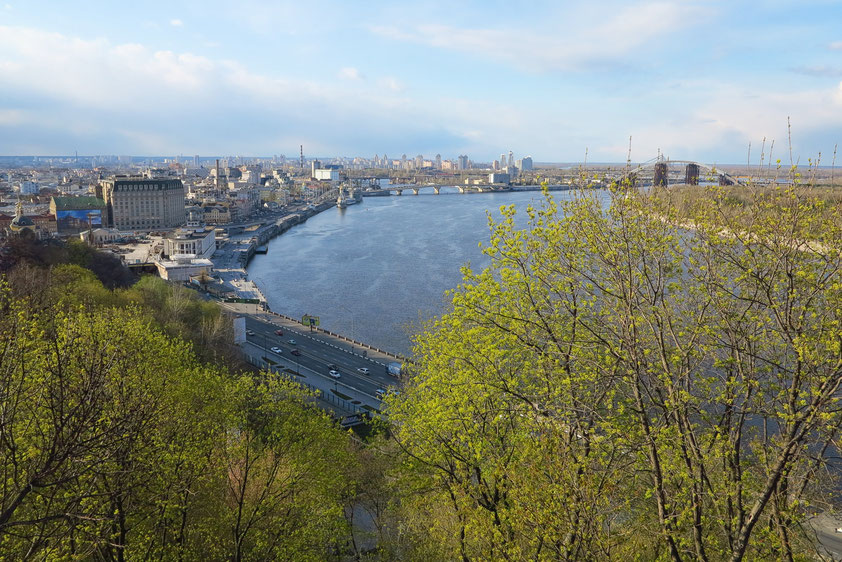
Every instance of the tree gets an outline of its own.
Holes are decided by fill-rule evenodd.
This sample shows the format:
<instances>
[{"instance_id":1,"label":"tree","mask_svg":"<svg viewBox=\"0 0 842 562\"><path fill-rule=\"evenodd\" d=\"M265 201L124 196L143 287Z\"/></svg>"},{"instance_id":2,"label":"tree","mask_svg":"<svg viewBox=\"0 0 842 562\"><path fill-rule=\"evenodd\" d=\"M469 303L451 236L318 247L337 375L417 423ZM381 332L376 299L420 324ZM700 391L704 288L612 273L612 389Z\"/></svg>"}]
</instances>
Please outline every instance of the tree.
<instances>
[{"instance_id":1,"label":"tree","mask_svg":"<svg viewBox=\"0 0 842 562\"><path fill-rule=\"evenodd\" d=\"M127 496L127 482L146 487L162 464L163 419L169 411L170 394L175 393L196 363L183 343L166 339L135 312L105 309L92 314L82 309L58 310L49 315L31 311L25 302L10 300L8 291L4 290L0 323L0 340L4 341L0 364L0 455L4 479L0 497L0 543L7 552L16 552L21 559L45 550L79 554L106 544L117 551L113 558L120 559L126 546L129 519L120 503ZM102 536L96 529L117 519L117 529ZM186 432L191 424L180 423L180 429ZM140 459L148 459L149 465L143 466ZM113 483L120 482L116 492Z\"/></svg>"},{"instance_id":2,"label":"tree","mask_svg":"<svg viewBox=\"0 0 842 562\"><path fill-rule=\"evenodd\" d=\"M463 285L453 293L453 309L417 339L418 366L404 395L390 401L390 417L406 456L405 476L417 491L402 500L429 523L430 534L450 559L598 559L656 558L710 560L778 557L791 560L813 547L804 524L810 504L820 506L839 469L832 463L840 420L839 402L842 366L839 224L831 210L791 189L779 188L736 210L714 189L686 214L678 217L667 193L615 190L578 194L560 208L548 197L542 209L528 209L528 229L517 229L514 208L503 208L504 220L491 224L490 268L477 274L466 268Z\"/></svg>"},{"instance_id":3,"label":"tree","mask_svg":"<svg viewBox=\"0 0 842 562\"><path fill-rule=\"evenodd\" d=\"M325 414L305 405L307 396L298 384L266 374L264 378L241 377L235 395L241 400L235 409L234 423L221 450L222 467L227 475L223 505L217 516L221 525L218 536L225 537L224 557L231 560L323 560L331 547L338 549L345 534L342 510L343 498L350 492L346 474L354 466L347 436L336 429Z\"/></svg>"}]
</instances>

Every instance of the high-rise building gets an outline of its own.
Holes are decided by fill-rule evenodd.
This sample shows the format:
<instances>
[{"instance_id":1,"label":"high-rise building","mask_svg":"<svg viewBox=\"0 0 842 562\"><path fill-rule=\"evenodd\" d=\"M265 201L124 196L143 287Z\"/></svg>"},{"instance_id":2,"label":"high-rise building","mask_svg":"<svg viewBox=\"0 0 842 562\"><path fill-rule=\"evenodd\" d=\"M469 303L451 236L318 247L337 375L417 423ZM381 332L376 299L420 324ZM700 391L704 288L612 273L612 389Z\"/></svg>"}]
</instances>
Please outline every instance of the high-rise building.
<instances>
[{"instance_id":1,"label":"high-rise building","mask_svg":"<svg viewBox=\"0 0 842 562\"><path fill-rule=\"evenodd\" d=\"M467 170L468 168L468 159L467 155L459 155L458 158L458 169L461 170Z\"/></svg>"},{"instance_id":2,"label":"high-rise building","mask_svg":"<svg viewBox=\"0 0 842 562\"><path fill-rule=\"evenodd\" d=\"M514 165L513 151L509 151L508 156L508 160L507 165L510 167Z\"/></svg>"},{"instance_id":3,"label":"high-rise building","mask_svg":"<svg viewBox=\"0 0 842 562\"><path fill-rule=\"evenodd\" d=\"M526 156L519 161L521 163L517 166L523 171L533 171L533 161L531 156Z\"/></svg>"},{"instance_id":4,"label":"high-rise building","mask_svg":"<svg viewBox=\"0 0 842 562\"><path fill-rule=\"evenodd\" d=\"M120 230L139 230L168 229L180 226L185 223L185 189L181 180L169 178L149 178L137 176L116 176L102 181L102 192L110 225Z\"/></svg>"},{"instance_id":5,"label":"high-rise building","mask_svg":"<svg viewBox=\"0 0 842 562\"><path fill-rule=\"evenodd\" d=\"M193 166L194 168L198 168L200 165L199 159L199 155L195 155L193 158Z\"/></svg>"},{"instance_id":6,"label":"high-rise building","mask_svg":"<svg viewBox=\"0 0 842 562\"><path fill-rule=\"evenodd\" d=\"M436 154L435 159L435 167L438 171L442 169L442 159L440 154Z\"/></svg>"},{"instance_id":7,"label":"high-rise building","mask_svg":"<svg viewBox=\"0 0 842 562\"><path fill-rule=\"evenodd\" d=\"M501 168L506 166L506 161L507 163L506 156L504 153L502 153L499 160L500 166Z\"/></svg>"},{"instance_id":8,"label":"high-rise building","mask_svg":"<svg viewBox=\"0 0 842 562\"><path fill-rule=\"evenodd\" d=\"M415 168L420 170L423 166L423 155L418 154L415 158Z\"/></svg>"}]
</instances>

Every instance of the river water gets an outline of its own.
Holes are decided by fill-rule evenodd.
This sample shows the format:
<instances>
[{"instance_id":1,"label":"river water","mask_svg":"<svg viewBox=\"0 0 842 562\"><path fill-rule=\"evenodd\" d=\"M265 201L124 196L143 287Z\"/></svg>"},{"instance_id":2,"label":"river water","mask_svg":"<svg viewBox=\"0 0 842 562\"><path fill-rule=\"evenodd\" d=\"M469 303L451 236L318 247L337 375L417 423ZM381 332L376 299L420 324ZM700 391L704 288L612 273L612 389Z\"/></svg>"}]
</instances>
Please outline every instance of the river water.
<instances>
[{"instance_id":1,"label":"river water","mask_svg":"<svg viewBox=\"0 0 842 562\"><path fill-rule=\"evenodd\" d=\"M498 220L500 206L514 204L525 225L525 207L531 203L539 206L543 197L540 191L492 193L459 194L456 188L443 188L439 196L427 187L417 197L407 190L402 196L366 197L363 202L343 210L330 208L268 243L268 255L255 255L248 268L249 277L259 285L272 310L297 318L307 314L320 317L321 327L386 350L406 354L410 352L412 335L418 331L421 322L444 313L449 301L445 294L461 282L460 267L468 262L477 271L489 264L489 259L480 252L479 243L488 241L487 211ZM552 192L557 200L569 198L568 191Z\"/></svg>"}]
</instances>

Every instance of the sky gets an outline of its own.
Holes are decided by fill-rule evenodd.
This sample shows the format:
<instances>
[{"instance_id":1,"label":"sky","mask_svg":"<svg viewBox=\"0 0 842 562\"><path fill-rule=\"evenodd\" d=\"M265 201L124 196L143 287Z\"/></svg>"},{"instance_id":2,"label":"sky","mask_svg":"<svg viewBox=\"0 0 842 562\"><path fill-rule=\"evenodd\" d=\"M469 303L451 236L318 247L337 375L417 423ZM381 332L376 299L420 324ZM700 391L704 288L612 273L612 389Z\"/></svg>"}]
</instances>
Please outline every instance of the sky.
<instances>
[{"instance_id":1,"label":"sky","mask_svg":"<svg viewBox=\"0 0 842 562\"><path fill-rule=\"evenodd\" d=\"M530 154L536 162L616 162L648 160L660 153L673 159L725 164L781 160L788 164L790 137L794 162L832 164L835 144L842 141L842 1L817 0L727 1L477 1L349 2L321 0L278 1L148 0L141 2L0 0L0 155L116 155L297 156L302 144L306 156L440 156L449 160L466 153L473 161L490 161L511 150L517 158Z\"/></svg>"}]
</instances>

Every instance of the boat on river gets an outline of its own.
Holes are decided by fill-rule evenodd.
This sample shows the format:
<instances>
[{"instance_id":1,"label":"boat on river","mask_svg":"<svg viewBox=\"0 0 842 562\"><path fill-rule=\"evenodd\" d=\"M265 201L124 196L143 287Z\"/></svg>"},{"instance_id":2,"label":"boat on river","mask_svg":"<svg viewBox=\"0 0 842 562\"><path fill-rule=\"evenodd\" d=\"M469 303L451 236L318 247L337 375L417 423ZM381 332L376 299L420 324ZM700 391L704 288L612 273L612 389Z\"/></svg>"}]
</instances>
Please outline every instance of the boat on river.
<instances>
[{"instance_id":1,"label":"boat on river","mask_svg":"<svg viewBox=\"0 0 842 562\"><path fill-rule=\"evenodd\" d=\"M340 186L336 204L338 208L343 209L351 205L356 204L362 201L362 193L357 190L351 189L346 193L346 189Z\"/></svg>"}]
</instances>

